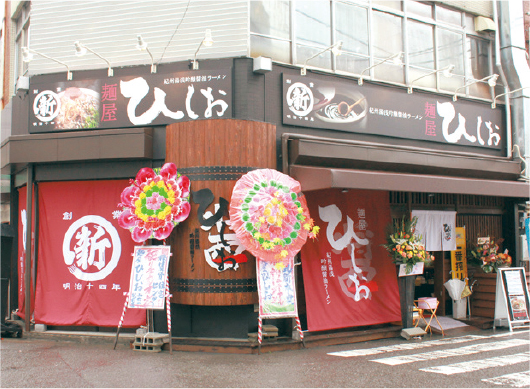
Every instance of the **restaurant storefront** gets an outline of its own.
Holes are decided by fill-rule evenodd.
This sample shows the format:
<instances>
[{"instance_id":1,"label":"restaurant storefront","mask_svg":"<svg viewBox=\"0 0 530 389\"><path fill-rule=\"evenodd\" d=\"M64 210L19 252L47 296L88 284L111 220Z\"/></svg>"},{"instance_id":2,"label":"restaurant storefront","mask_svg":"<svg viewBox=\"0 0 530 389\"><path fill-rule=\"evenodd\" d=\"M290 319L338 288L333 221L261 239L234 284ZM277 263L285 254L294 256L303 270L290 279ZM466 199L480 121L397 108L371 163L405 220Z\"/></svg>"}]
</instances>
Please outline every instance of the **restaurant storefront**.
<instances>
[{"instance_id":1,"label":"restaurant storefront","mask_svg":"<svg viewBox=\"0 0 530 389\"><path fill-rule=\"evenodd\" d=\"M201 70L188 70L188 62L160 65L155 75L145 67L114 68L114 77L103 77L101 71L76 72L76 80L66 81L63 74L32 76L29 89L16 99L11 136L2 145L2 167L13 173L18 225L18 253L12 264L16 274L18 315L25 320L28 300L35 324L46 324L48 328L95 329L117 327L128 286L133 246L129 232L118 226L120 192L143 166L155 168L172 161L191 180L190 218L176 227L168 241L172 251L169 272L173 337L245 338L257 329L258 299L255 261L229 231L228 207L233 186L243 174L263 167L282 171L300 182L314 222L321 228L319 238L306 244L297 258L297 293L302 330L318 331L395 323L401 320L396 269L383 247L387 225L415 210L450 211L456 214L453 227L465 227L469 241L488 234L504 238L504 247L518 259L518 211L528 199L529 185L520 180L523 168L519 160L507 156L512 147L503 107L491 108L489 104L420 92L409 94L405 88L368 83L359 86L356 79L315 73L302 77L298 68L274 64L270 71L254 73L252 58L201 61ZM442 301L443 314L450 314L450 301L442 285L449 277L448 253L440 249L429 273L433 281L431 293ZM145 323L145 316L138 311L127 315L124 325L133 328ZM291 336L291 319L272 320L283 336ZM167 333L164 314L155 314L155 330Z\"/></svg>"}]
</instances>

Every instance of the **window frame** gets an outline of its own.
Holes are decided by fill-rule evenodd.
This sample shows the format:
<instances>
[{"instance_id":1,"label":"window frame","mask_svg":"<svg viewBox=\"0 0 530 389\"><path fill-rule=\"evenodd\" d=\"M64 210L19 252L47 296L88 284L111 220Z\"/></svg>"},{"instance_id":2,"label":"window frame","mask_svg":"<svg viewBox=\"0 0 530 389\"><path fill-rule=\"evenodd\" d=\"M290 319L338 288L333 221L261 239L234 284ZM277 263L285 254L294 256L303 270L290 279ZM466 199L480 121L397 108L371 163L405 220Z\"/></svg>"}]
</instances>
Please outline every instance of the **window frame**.
<instances>
[{"instance_id":1,"label":"window frame","mask_svg":"<svg viewBox=\"0 0 530 389\"><path fill-rule=\"evenodd\" d=\"M26 73L29 67L28 64L24 63L22 59L23 58L22 47L29 47L30 37L30 27L31 5L31 1L22 1L19 8L12 20L14 28L14 41L15 45L14 58L14 79L15 87L18 78Z\"/></svg>"},{"instance_id":2,"label":"window frame","mask_svg":"<svg viewBox=\"0 0 530 389\"><path fill-rule=\"evenodd\" d=\"M360 61L368 61L368 66L362 75L364 79L375 80L402 86L409 86L411 81L420 77L422 72L426 75L436 69L440 70L439 34L443 31L447 31L458 34L461 38L462 46L463 74L455 74L449 87L444 85L444 76L440 73L436 73L431 77L432 81L431 86L413 85L415 89L422 89L440 93L452 95L456 89L474 80L468 55L470 51L468 44L468 38L480 40L487 43L489 55L488 62L488 74L493 74L493 67L494 40L491 35L475 32L473 26L465 26L469 21L473 19L473 15L435 2L418 1L418 3L431 6L431 17L423 16L408 10L408 2L404 2L401 10L374 3L373 0L358 1L352 0L329 0L330 12L331 45L336 42L337 32L337 4L347 4L366 9L367 15L368 55L346 50L345 55L351 56ZM375 73L373 66L382 60L374 55L374 22L373 17L376 12L382 12L401 18L401 38L404 55L403 60L403 83L374 77ZM407 34L411 21L433 26L434 69L424 68L417 65L411 65L409 58L410 50ZM289 65L303 66L306 59L297 57L296 21L295 9L297 0L290 0L290 37L291 61ZM315 70L348 76L359 77L362 72L356 73L346 70L337 69L338 60L335 56L331 56L330 68L319 67L312 63L308 63L308 67L314 68ZM473 91L482 88L467 87L458 91L471 99L490 101L496 91L490 86L490 98L485 97L485 93L477 93ZM460 14L460 25L448 23L440 19L440 14L446 10ZM305 41L304 46L314 49L315 53L327 49L322 44L307 45ZM250 31L250 35L264 36ZM252 56L252 46L248 49ZM265 37L271 39L279 39L272 37ZM453 89L454 84L458 86Z\"/></svg>"}]
</instances>

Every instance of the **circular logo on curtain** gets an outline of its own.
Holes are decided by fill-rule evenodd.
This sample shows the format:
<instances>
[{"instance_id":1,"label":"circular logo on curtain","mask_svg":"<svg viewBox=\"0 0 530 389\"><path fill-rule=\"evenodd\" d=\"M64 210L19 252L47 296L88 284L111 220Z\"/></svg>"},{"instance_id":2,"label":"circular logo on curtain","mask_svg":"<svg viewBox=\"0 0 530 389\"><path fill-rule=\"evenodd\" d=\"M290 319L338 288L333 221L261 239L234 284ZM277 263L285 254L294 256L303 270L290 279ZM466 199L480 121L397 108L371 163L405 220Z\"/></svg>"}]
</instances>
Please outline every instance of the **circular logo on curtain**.
<instances>
[{"instance_id":1,"label":"circular logo on curtain","mask_svg":"<svg viewBox=\"0 0 530 389\"><path fill-rule=\"evenodd\" d=\"M121 242L117 230L111 223L101 216L93 215L87 215L77 220L70 226L65 235L63 242L63 255L65 263L69 268L69 270L77 279L85 281L97 281L106 278L117 267L121 253Z\"/></svg>"}]
</instances>

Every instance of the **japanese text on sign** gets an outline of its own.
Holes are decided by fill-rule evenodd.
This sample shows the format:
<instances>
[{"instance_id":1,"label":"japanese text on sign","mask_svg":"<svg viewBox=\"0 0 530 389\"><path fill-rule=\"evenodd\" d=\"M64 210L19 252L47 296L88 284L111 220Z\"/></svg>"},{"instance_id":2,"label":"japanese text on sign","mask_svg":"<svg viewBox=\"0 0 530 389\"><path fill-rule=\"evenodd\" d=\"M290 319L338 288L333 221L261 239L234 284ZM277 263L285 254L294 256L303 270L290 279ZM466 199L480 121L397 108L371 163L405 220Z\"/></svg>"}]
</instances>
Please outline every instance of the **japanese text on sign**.
<instances>
[{"instance_id":1,"label":"japanese text on sign","mask_svg":"<svg viewBox=\"0 0 530 389\"><path fill-rule=\"evenodd\" d=\"M128 307L133 308L156 309L163 309L167 290L166 284L170 253L170 246L139 246L135 247L133 263L131 273L130 292Z\"/></svg>"}]
</instances>

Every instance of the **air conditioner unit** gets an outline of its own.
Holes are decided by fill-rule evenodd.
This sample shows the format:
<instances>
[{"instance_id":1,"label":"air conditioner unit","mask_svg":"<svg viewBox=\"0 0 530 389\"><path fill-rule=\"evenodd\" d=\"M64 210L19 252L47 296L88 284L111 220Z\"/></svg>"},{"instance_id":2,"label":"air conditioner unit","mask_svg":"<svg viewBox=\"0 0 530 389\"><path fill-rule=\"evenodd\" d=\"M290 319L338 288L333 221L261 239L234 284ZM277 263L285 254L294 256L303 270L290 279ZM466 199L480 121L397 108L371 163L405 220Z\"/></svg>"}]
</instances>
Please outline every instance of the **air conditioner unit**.
<instances>
[{"instance_id":1,"label":"air conditioner unit","mask_svg":"<svg viewBox=\"0 0 530 389\"><path fill-rule=\"evenodd\" d=\"M261 57L254 58L253 61L253 72L261 74L264 74L272 71L272 59L267 57L265 57L259 56Z\"/></svg>"}]
</instances>

